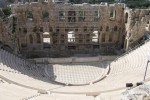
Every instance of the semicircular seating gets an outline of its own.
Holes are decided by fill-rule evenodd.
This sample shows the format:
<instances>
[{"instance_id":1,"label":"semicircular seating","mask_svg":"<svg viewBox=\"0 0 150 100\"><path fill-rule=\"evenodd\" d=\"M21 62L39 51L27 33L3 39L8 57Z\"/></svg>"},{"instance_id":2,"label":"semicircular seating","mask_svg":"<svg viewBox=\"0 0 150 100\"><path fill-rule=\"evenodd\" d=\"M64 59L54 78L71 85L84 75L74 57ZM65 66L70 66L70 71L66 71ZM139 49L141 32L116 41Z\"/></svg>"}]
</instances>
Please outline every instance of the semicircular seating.
<instances>
[{"instance_id":1,"label":"semicircular seating","mask_svg":"<svg viewBox=\"0 0 150 100\"><path fill-rule=\"evenodd\" d=\"M45 66L38 66L33 63L20 58L3 50L0 50L0 63L1 61L0 70L0 76L6 79L15 84L17 83L19 85L27 88L34 89L44 89L49 91L52 93L66 93L81 94L79 93L90 95L94 95L105 92L115 91L123 89L125 89L125 84L131 82L131 83L135 83L143 80L143 77L147 60L146 55L150 54L150 41L149 41L144 44L136 49L114 61L111 62L110 67L110 73L105 78L100 81L96 83L82 86L69 86L59 85L51 81L49 76L45 73ZM149 63L146 80L149 81L150 77L150 65ZM69 65L65 66L68 67L68 66Z\"/></svg>"}]
</instances>

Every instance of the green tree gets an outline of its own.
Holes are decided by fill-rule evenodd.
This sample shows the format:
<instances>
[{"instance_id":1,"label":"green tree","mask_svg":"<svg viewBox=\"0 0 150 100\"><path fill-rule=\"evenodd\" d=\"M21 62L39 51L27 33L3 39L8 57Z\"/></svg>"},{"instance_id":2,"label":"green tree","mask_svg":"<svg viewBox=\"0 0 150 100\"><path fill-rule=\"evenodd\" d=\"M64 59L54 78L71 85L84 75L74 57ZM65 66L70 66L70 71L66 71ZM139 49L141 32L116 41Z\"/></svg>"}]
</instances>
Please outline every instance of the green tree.
<instances>
[{"instance_id":1,"label":"green tree","mask_svg":"<svg viewBox=\"0 0 150 100\"><path fill-rule=\"evenodd\" d=\"M3 8L2 10L6 16L10 16L12 12L11 13L11 9L7 7L8 8Z\"/></svg>"}]
</instances>

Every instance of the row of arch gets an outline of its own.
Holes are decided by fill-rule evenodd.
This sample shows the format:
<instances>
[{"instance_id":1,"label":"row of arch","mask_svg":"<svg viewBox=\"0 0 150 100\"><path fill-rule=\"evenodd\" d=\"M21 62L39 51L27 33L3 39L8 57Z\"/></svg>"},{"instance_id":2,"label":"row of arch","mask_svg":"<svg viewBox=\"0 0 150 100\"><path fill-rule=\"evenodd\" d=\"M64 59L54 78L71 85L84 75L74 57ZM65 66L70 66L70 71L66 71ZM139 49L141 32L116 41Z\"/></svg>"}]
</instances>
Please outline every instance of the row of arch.
<instances>
[{"instance_id":1,"label":"row of arch","mask_svg":"<svg viewBox=\"0 0 150 100\"><path fill-rule=\"evenodd\" d=\"M41 38L40 34L36 34L36 43L41 43ZM33 44L34 38L33 40L33 35L30 34L29 37L29 43L32 44ZM106 40L106 34L102 34L101 38L102 36L101 41L101 42L105 42ZM113 41L113 34L109 34L109 38L108 41L111 42Z\"/></svg>"},{"instance_id":2,"label":"row of arch","mask_svg":"<svg viewBox=\"0 0 150 100\"><path fill-rule=\"evenodd\" d=\"M107 40L107 42L113 42L114 40L114 36L111 32L111 34L103 34L101 35L101 39L98 38L100 37L94 38L90 38L92 40L94 40L97 39L97 44L99 39L101 42L101 43L105 43L106 41ZM74 40L75 41L71 41L72 42L75 42L76 40L75 36L74 38L68 38L68 41L69 43L70 41L70 40ZM77 40L82 40L84 38L77 38ZM85 40L89 40L90 39L89 38L85 38ZM106 39L107 37L108 39ZM95 41L91 41L93 42Z\"/></svg>"},{"instance_id":3,"label":"row of arch","mask_svg":"<svg viewBox=\"0 0 150 100\"><path fill-rule=\"evenodd\" d=\"M97 28L95 29L95 27L91 27L91 28L87 27L86 26L82 27L84 32L86 32L86 31L94 31L94 30L97 30ZM118 31L118 30L121 30L121 28L118 28L117 26L114 26L114 28L112 28L111 30L113 30L113 31ZM60 32L60 29L63 29L61 27L58 27L56 28L56 32ZM110 30L110 27L109 26L106 26L105 30L107 32ZM104 30L104 27L100 26L100 28L99 31L103 31ZM65 28L65 32L71 31L71 30L69 30L69 28ZM79 31L79 28L77 27L75 29L76 32ZM73 31L73 30L72 31Z\"/></svg>"},{"instance_id":4,"label":"row of arch","mask_svg":"<svg viewBox=\"0 0 150 100\"><path fill-rule=\"evenodd\" d=\"M115 36L111 33L112 34L108 34L108 38L108 42L112 42L113 40L113 36ZM107 34L102 34L101 38L102 36L101 41L102 42L106 42L106 36Z\"/></svg>"},{"instance_id":5,"label":"row of arch","mask_svg":"<svg viewBox=\"0 0 150 100\"><path fill-rule=\"evenodd\" d=\"M113 37L114 35L113 34L115 33L103 34L105 33L101 34L101 42L105 42L106 41L106 37L110 37L108 39L109 42L111 42L113 41ZM35 42L37 43L41 43L41 35L37 33L35 35L36 40L35 38ZM29 37L29 43L32 44L34 43L34 39L33 34L30 34ZM118 35L117 33L116 35Z\"/></svg>"},{"instance_id":6,"label":"row of arch","mask_svg":"<svg viewBox=\"0 0 150 100\"><path fill-rule=\"evenodd\" d=\"M29 18L33 18L33 12L28 10L24 13L26 13L26 17ZM47 11L43 11L42 14L42 18L48 18L49 16L49 12Z\"/></svg>"},{"instance_id":7,"label":"row of arch","mask_svg":"<svg viewBox=\"0 0 150 100\"><path fill-rule=\"evenodd\" d=\"M114 26L113 30L116 31L118 31L118 27L116 26ZM109 31L110 27L109 29L109 26L106 26L106 31ZM101 25L100 30L101 31L103 31L103 27Z\"/></svg>"}]
</instances>

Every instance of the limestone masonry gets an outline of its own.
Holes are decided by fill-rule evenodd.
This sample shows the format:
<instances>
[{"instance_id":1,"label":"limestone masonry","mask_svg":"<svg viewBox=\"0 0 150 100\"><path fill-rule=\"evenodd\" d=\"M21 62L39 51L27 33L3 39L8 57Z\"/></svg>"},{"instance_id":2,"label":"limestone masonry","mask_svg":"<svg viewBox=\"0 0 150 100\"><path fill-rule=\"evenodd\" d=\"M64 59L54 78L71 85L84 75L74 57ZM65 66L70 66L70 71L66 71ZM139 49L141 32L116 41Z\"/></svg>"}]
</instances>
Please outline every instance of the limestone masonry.
<instances>
[{"instance_id":1,"label":"limestone masonry","mask_svg":"<svg viewBox=\"0 0 150 100\"><path fill-rule=\"evenodd\" d=\"M11 5L12 15L7 18L2 18L4 12L0 11L0 41L4 44L12 49L17 52L25 53L33 53L46 56L51 55L50 53L56 54L62 52L68 54L74 52L78 53L79 52L87 52L108 53L112 53L116 50L127 50L135 44L139 39L143 37L145 33L149 31L150 9L132 9L128 8L125 4L121 3L109 4L105 3L97 4L89 4L85 3L81 4L61 3L57 3L49 0L43 2L39 0L40 1L34 2L19 3Z\"/></svg>"}]
</instances>

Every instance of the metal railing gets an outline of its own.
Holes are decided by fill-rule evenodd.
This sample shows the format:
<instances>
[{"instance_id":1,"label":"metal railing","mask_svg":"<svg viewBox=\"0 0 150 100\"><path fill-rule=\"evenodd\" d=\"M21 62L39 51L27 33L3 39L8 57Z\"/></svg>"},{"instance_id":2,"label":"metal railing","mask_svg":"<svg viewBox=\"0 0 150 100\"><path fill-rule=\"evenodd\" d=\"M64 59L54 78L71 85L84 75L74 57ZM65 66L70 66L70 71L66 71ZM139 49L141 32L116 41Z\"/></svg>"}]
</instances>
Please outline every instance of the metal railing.
<instances>
[{"instance_id":1,"label":"metal railing","mask_svg":"<svg viewBox=\"0 0 150 100\"><path fill-rule=\"evenodd\" d=\"M114 61L116 61L120 58L130 53L134 50L138 48L144 44L150 41L150 39L148 39L143 42L134 47L126 52L118 56Z\"/></svg>"}]
</instances>

